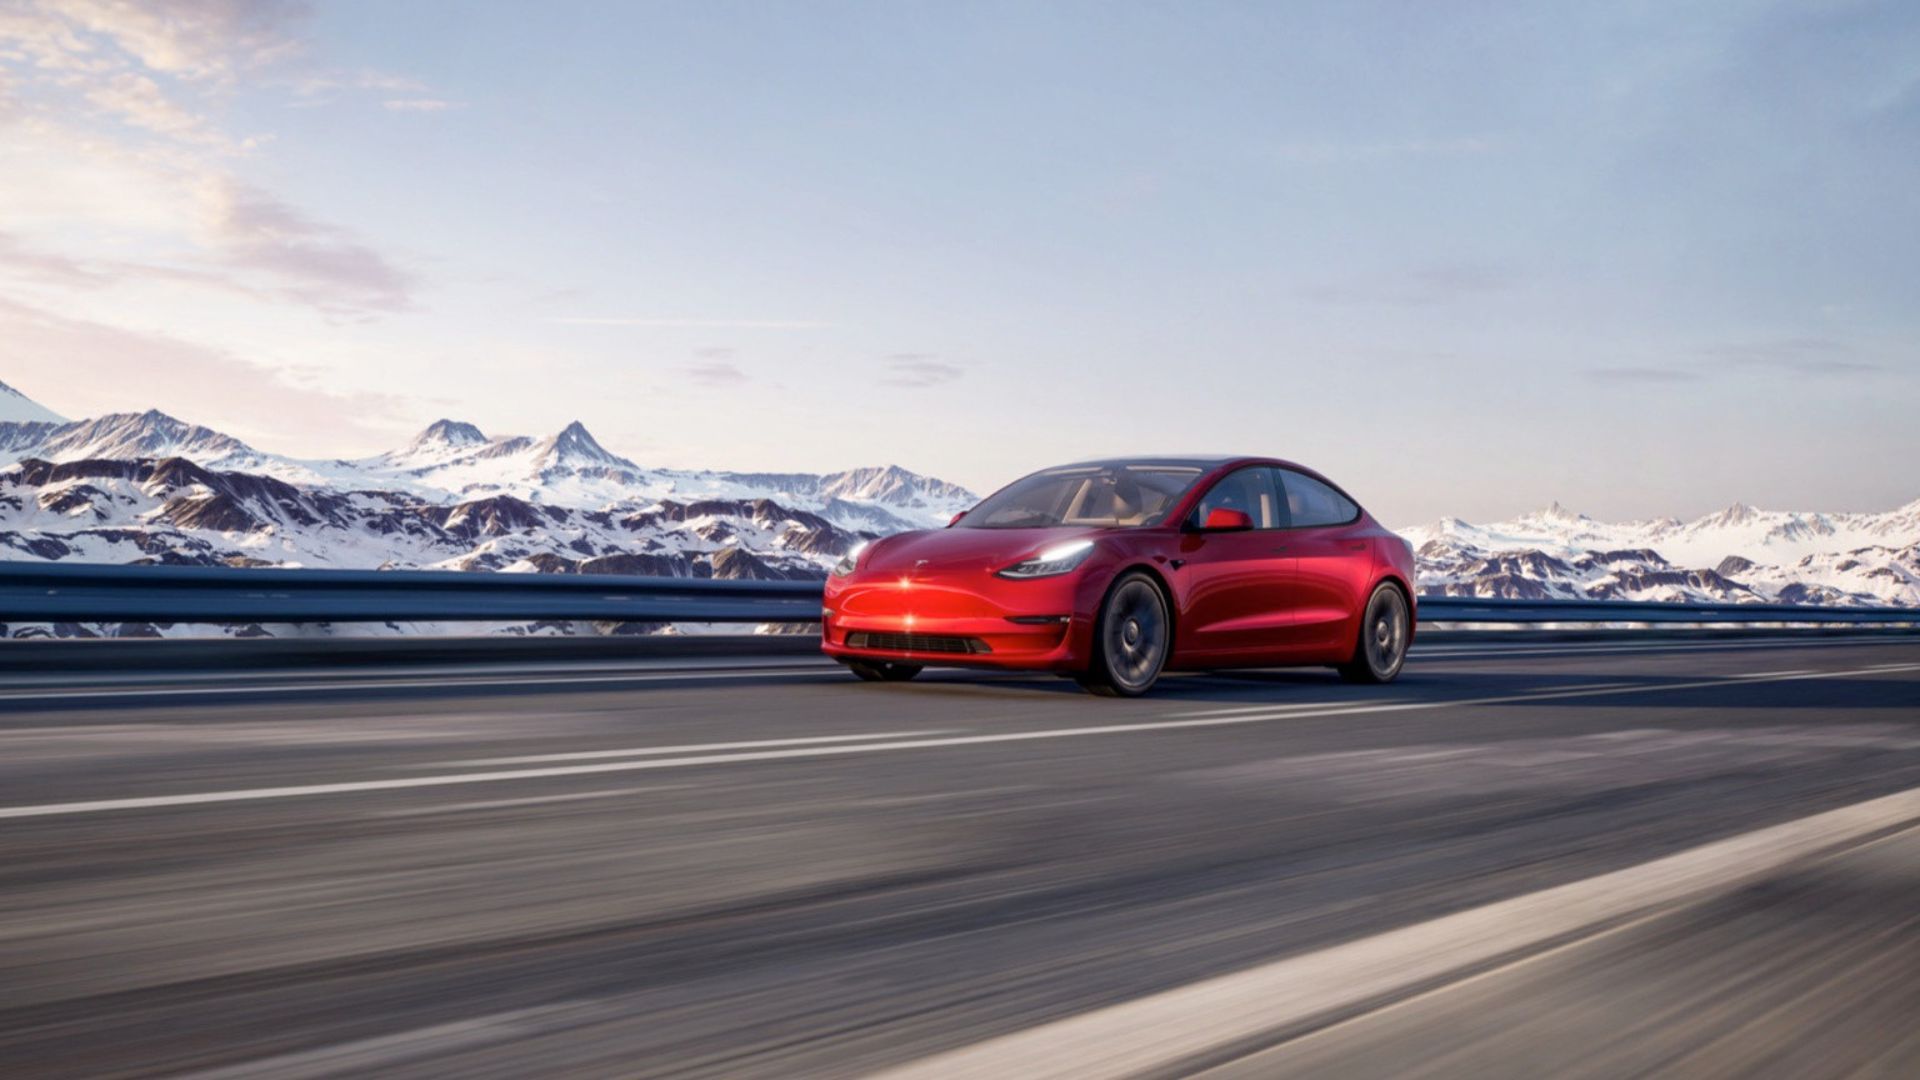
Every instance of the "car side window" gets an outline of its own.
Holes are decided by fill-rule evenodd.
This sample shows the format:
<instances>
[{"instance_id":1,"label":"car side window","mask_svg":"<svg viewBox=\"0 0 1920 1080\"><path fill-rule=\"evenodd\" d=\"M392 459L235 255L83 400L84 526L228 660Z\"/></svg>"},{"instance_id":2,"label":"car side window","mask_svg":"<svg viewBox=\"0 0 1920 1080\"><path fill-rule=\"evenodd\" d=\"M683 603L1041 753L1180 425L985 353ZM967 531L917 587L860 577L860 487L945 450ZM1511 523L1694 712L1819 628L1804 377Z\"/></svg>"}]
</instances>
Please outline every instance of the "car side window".
<instances>
[{"instance_id":1,"label":"car side window","mask_svg":"<svg viewBox=\"0 0 1920 1080\"><path fill-rule=\"evenodd\" d=\"M1272 529L1280 526L1277 495L1269 469L1255 466L1240 469L1222 478L1201 499L1192 518L1194 524L1203 523L1214 509L1235 509L1248 514L1257 529Z\"/></svg>"},{"instance_id":2,"label":"car side window","mask_svg":"<svg viewBox=\"0 0 1920 1080\"><path fill-rule=\"evenodd\" d=\"M1350 523L1358 518L1360 511L1357 505L1327 484L1301 473L1286 469L1278 469L1275 474L1284 491L1287 513L1292 527L1330 526Z\"/></svg>"}]
</instances>

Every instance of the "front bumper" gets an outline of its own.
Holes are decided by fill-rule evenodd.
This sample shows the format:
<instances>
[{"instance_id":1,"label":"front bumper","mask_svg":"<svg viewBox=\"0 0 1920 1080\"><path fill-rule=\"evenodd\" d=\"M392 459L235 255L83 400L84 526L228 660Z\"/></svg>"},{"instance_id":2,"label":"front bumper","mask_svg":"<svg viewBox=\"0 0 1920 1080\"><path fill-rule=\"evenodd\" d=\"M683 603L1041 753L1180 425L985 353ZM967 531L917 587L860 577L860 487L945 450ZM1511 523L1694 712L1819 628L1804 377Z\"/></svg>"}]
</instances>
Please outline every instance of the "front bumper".
<instances>
[{"instance_id":1,"label":"front bumper","mask_svg":"<svg viewBox=\"0 0 1920 1080\"><path fill-rule=\"evenodd\" d=\"M1058 671L1085 670L1091 638L1092 611L1082 609L1080 575L1015 582L982 574L980 583L859 576L829 581L822 622L822 650L839 660L865 659L920 664Z\"/></svg>"}]
</instances>

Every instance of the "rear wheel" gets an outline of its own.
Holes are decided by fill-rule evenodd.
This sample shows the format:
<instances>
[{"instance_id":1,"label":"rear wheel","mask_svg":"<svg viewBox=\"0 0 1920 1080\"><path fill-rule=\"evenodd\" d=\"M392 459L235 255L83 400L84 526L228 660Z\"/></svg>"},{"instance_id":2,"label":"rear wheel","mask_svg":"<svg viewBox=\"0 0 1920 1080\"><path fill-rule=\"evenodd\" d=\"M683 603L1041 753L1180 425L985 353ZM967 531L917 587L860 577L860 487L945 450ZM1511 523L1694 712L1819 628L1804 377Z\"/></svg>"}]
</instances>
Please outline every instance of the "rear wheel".
<instances>
[{"instance_id":1,"label":"rear wheel","mask_svg":"<svg viewBox=\"0 0 1920 1080\"><path fill-rule=\"evenodd\" d=\"M882 681L886 682L911 680L923 670L922 666L893 662L856 660L847 662L848 668L863 681Z\"/></svg>"},{"instance_id":2,"label":"rear wheel","mask_svg":"<svg viewBox=\"0 0 1920 1080\"><path fill-rule=\"evenodd\" d=\"M1076 680L1090 692L1104 696L1137 696L1148 692L1159 676L1170 651L1171 626L1166 599L1158 586L1147 574L1135 572L1123 576L1110 588L1096 623L1092 667Z\"/></svg>"},{"instance_id":3,"label":"rear wheel","mask_svg":"<svg viewBox=\"0 0 1920 1080\"><path fill-rule=\"evenodd\" d=\"M1368 602L1352 657L1338 669L1344 680L1356 683L1381 684L1393 681L1404 664L1410 637L1409 613L1406 598L1396 586L1382 583L1373 593Z\"/></svg>"}]
</instances>

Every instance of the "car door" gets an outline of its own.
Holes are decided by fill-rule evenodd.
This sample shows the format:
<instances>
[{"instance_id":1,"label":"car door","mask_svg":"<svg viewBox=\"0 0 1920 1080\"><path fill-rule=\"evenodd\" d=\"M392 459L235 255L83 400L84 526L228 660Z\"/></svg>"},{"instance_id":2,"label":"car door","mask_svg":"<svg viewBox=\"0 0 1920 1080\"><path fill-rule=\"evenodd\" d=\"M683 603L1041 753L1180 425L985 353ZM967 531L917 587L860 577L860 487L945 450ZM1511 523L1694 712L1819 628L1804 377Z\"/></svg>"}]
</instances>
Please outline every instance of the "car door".
<instances>
[{"instance_id":1,"label":"car door","mask_svg":"<svg viewBox=\"0 0 1920 1080\"><path fill-rule=\"evenodd\" d=\"M1343 647L1353 642L1365 590L1370 583L1374 556L1371 539L1365 533L1358 506L1332 486L1292 469L1275 469L1275 478L1283 499L1289 527L1282 532L1288 555L1294 560L1287 603L1293 615L1284 635L1290 647L1306 650Z\"/></svg>"},{"instance_id":2,"label":"car door","mask_svg":"<svg viewBox=\"0 0 1920 1080\"><path fill-rule=\"evenodd\" d=\"M1176 652L1185 658L1205 657L1247 659L1256 654L1274 653L1284 647L1289 614L1287 596L1293 561L1283 547L1279 493L1266 466L1242 468L1221 478L1200 501L1185 524L1179 546L1178 564L1183 600ZM1248 514L1254 527L1243 531L1208 531L1202 526L1214 509L1233 509Z\"/></svg>"}]
</instances>

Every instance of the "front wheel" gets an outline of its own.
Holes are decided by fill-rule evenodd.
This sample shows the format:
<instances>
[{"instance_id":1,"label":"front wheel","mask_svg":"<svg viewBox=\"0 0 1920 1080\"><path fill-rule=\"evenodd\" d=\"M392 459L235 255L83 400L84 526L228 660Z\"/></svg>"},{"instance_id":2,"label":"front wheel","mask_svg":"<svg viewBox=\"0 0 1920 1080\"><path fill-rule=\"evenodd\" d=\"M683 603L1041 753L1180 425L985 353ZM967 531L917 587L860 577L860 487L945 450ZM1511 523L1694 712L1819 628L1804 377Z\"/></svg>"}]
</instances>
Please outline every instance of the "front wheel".
<instances>
[{"instance_id":1,"label":"front wheel","mask_svg":"<svg viewBox=\"0 0 1920 1080\"><path fill-rule=\"evenodd\" d=\"M849 670L863 681L878 681L889 682L911 680L923 670L922 666L892 662L855 660L847 663Z\"/></svg>"},{"instance_id":2,"label":"front wheel","mask_svg":"<svg viewBox=\"0 0 1920 1080\"><path fill-rule=\"evenodd\" d=\"M1338 669L1343 679L1353 683L1382 684L1392 681L1403 667L1409 643L1410 623L1406 598L1396 586L1383 584L1375 589L1368 602L1352 657Z\"/></svg>"},{"instance_id":3,"label":"front wheel","mask_svg":"<svg viewBox=\"0 0 1920 1080\"><path fill-rule=\"evenodd\" d=\"M1076 678L1084 689L1103 696L1138 696L1147 692L1158 679L1171 647L1171 626L1166 599L1157 584L1145 574L1136 572L1121 577L1110 589L1096 622L1092 664L1088 672Z\"/></svg>"}]
</instances>

